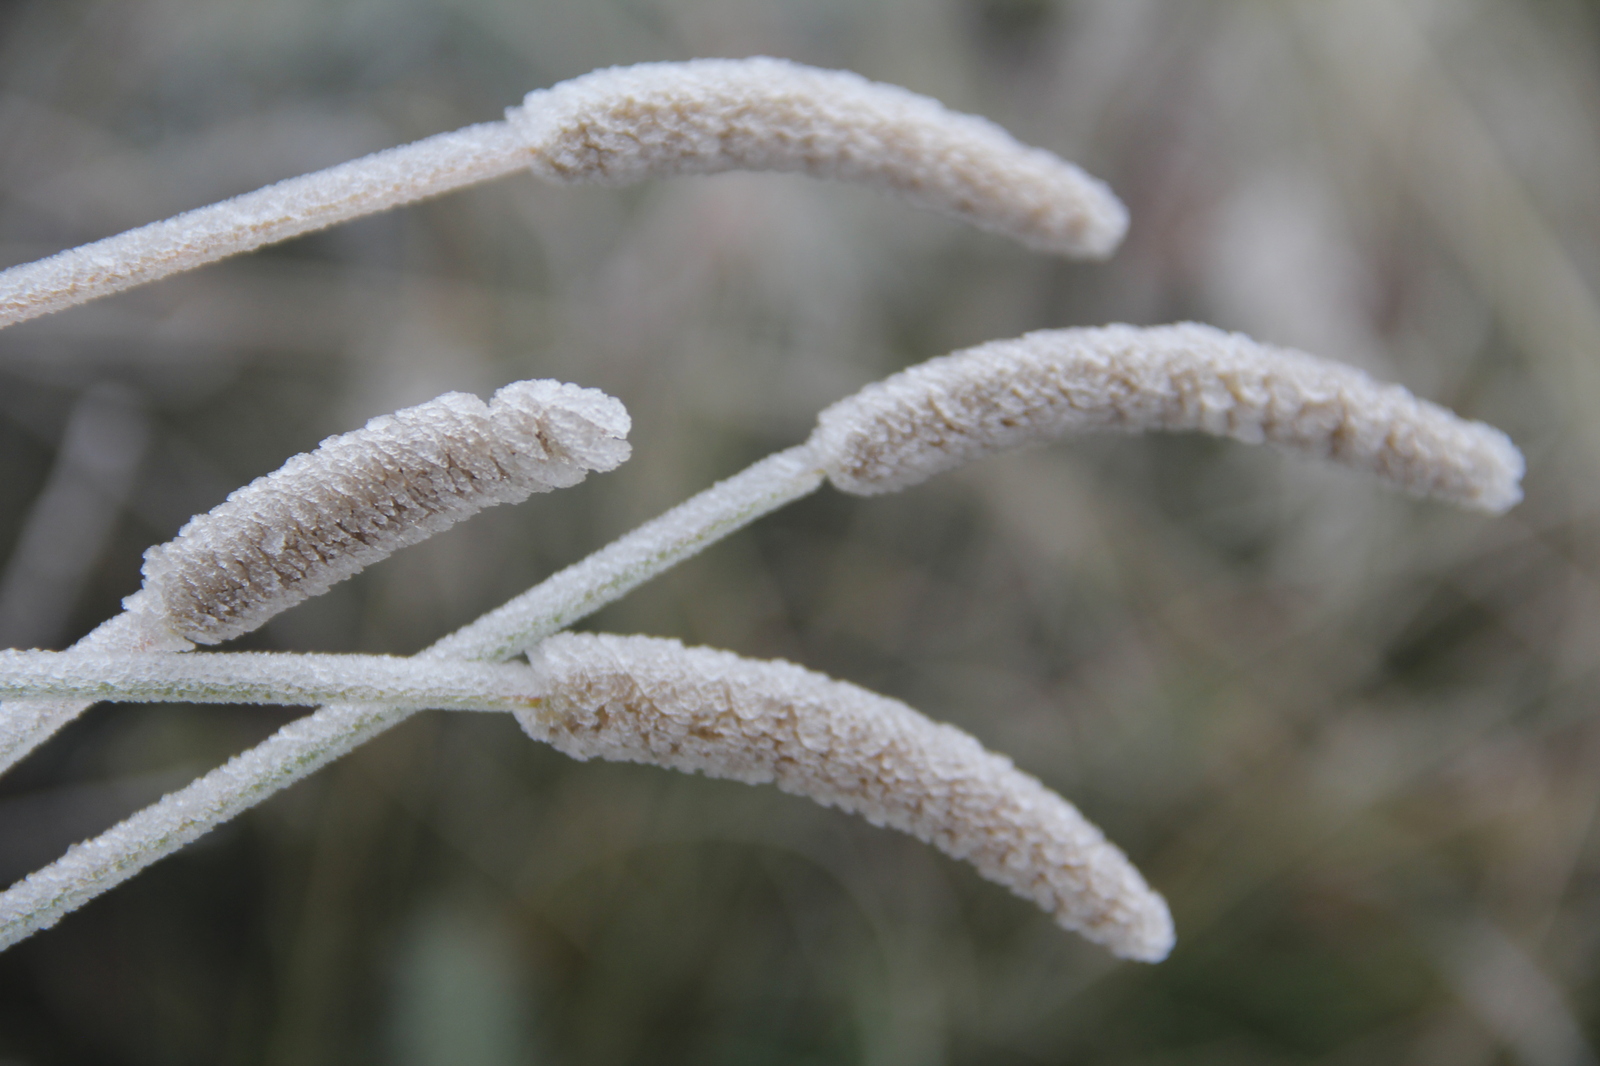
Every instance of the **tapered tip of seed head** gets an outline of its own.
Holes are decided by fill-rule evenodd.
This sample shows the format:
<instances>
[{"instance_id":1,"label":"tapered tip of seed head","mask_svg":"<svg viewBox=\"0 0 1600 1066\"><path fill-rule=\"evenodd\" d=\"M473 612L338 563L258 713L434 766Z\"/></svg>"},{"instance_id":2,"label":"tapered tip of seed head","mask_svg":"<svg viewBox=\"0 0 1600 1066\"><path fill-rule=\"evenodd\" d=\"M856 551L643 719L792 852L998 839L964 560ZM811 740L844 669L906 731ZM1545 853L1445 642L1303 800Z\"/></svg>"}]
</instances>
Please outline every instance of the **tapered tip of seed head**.
<instances>
[{"instance_id":1,"label":"tapered tip of seed head","mask_svg":"<svg viewBox=\"0 0 1600 1066\"><path fill-rule=\"evenodd\" d=\"M1053 235L1036 239L1024 238L1022 244L1037 251L1068 255L1090 260L1105 260L1110 258L1122 244L1130 224L1130 217L1127 208L1105 183L1085 175L1096 187L1087 191L1083 223L1070 235Z\"/></svg>"},{"instance_id":2,"label":"tapered tip of seed head","mask_svg":"<svg viewBox=\"0 0 1600 1066\"><path fill-rule=\"evenodd\" d=\"M1162 897L1151 890L1137 911L1126 915L1117 936L1104 942L1107 949L1119 957L1137 962L1156 963L1166 960L1176 943L1175 930L1170 911Z\"/></svg>"},{"instance_id":3,"label":"tapered tip of seed head","mask_svg":"<svg viewBox=\"0 0 1600 1066\"><path fill-rule=\"evenodd\" d=\"M1450 498L1458 505L1492 514L1502 514L1521 502L1524 495L1520 482L1526 472L1526 462L1522 453L1503 431L1481 422L1472 422L1470 426L1470 435L1464 443L1470 457L1473 476L1465 479L1459 494Z\"/></svg>"},{"instance_id":4,"label":"tapered tip of seed head","mask_svg":"<svg viewBox=\"0 0 1600 1066\"><path fill-rule=\"evenodd\" d=\"M1129 223L1126 209L1105 183L1049 152L1021 144L999 126L980 117L950 111L936 100L844 71L823 70L768 57L643 64L599 70L531 94L506 116L529 150L531 171L555 183L627 184L648 178L739 170L791 172L876 186L1045 252L1088 258L1106 258L1119 244Z\"/></svg>"},{"instance_id":5,"label":"tapered tip of seed head","mask_svg":"<svg viewBox=\"0 0 1600 1066\"><path fill-rule=\"evenodd\" d=\"M569 467L578 482L587 471L606 472L616 468L631 456L631 447L626 438L631 429L631 419L622 402L597 389L549 380L530 380L511 383L497 391L490 399L491 418L502 431L530 443L537 442L540 458Z\"/></svg>"}]
</instances>

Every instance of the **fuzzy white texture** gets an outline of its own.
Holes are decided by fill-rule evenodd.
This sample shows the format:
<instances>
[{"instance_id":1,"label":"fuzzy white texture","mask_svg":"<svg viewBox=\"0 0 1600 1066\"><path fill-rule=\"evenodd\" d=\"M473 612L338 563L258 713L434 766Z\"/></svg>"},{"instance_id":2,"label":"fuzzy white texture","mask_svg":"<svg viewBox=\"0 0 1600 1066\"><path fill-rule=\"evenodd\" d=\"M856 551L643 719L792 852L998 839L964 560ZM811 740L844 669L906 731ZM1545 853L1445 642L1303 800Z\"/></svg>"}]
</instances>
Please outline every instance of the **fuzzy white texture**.
<instances>
[{"instance_id":1,"label":"fuzzy white texture","mask_svg":"<svg viewBox=\"0 0 1600 1066\"><path fill-rule=\"evenodd\" d=\"M589 470L609 471L628 457L629 417L620 402L598 391L550 381L522 381L503 387L488 404L470 394L456 393L370 421L364 429L326 439L315 451L298 455L276 471L231 494L226 502L185 524L178 537L145 553L145 588L161 603L172 630L197 643L213 644L250 631L283 610L318 594L399 548L419 542L490 505L524 500L531 493L578 484Z\"/></svg>"},{"instance_id":2,"label":"fuzzy white texture","mask_svg":"<svg viewBox=\"0 0 1600 1066\"><path fill-rule=\"evenodd\" d=\"M143 702L245 703L306 706L337 700L354 703L388 703L403 707L481 711L511 711L535 705L543 694L537 677L526 665L453 662L436 658L290 653L210 653L187 655L75 651L0 650L0 696L23 699L64 695L80 699Z\"/></svg>"},{"instance_id":3,"label":"fuzzy white texture","mask_svg":"<svg viewBox=\"0 0 1600 1066\"><path fill-rule=\"evenodd\" d=\"M576 484L588 470L610 470L628 457L629 417L620 402L596 390L550 381L525 381L504 387L488 403L458 392L372 421L365 429L330 438L316 451L297 456L279 470L233 493L223 505L190 521L175 540L146 551L145 587L124 601L126 610L75 644L73 650L96 653L179 652L239 635L370 564L494 503L520 501L533 492ZM93 699L8 699L0 705L0 773L10 767L91 706Z\"/></svg>"},{"instance_id":4,"label":"fuzzy white texture","mask_svg":"<svg viewBox=\"0 0 1600 1066\"><path fill-rule=\"evenodd\" d=\"M620 183L651 177L741 169L791 171L876 185L1044 251L1091 257L1109 256L1127 228L1127 210L1103 183L1048 152L1023 145L988 120L949 111L929 98L840 71L823 71L774 58L648 64L603 70L531 94L501 122L476 124L307 174L0 272L0 329L328 226L529 168L549 181Z\"/></svg>"},{"instance_id":5,"label":"fuzzy white texture","mask_svg":"<svg viewBox=\"0 0 1600 1066\"><path fill-rule=\"evenodd\" d=\"M1358 369L1194 323L1148 328L1126 326L1040 331L936 358L878 382L824 410L811 439L833 484L844 492L867 495L897 491L985 455L1073 433L1098 430L1196 430L1250 443L1266 443L1368 472L1409 493L1498 514L1520 501L1524 457L1502 431L1420 399L1399 385L1380 383Z\"/></svg>"},{"instance_id":6,"label":"fuzzy white texture","mask_svg":"<svg viewBox=\"0 0 1600 1066\"><path fill-rule=\"evenodd\" d=\"M1104 183L1046 151L1024 145L989 120L950 111L933 99L847 72L817 69L778 59L760 57L643 64L599 70L528 95L523 107L506 113L532 153L532 172L555 182L625 184L648 178L742 170L795 172L877 186L1042 251L1094 258L1107 257L1121 241L1128 223L1127 210Z\"/></svg>"},{"instance_id":7,"label":"fuzzy white texture","mask_svg":"<svg viewBox=\"0 0 1600 1066\"><path fill-rule=\"evenodd\" d=\"M961 730L934 722L896 701L785 662L757 662L726 652L655 638L563 633L549 638L529 656L546 690L544 703L515 713L529 734L574 757L640 762L751 783L766 783L908 833L976 867L982 875L1037 903L1058 922L1126 958L1159 962L1174 943L1169 909L1122 853L1069 803Z\"/></svg>"},{"instance_id":8,"label":"fuzzy white texture","mask_svg":"<svg viewBox=\"0 0 1600 1066\"><path fill-rule=\"evenodd\" d=\"M473 183L515 172L525 165L525 149L504 123L494 122L442 134L270 186L0 272L0 328L360 216L430 197Z\"/></svg>"}]
</instances>

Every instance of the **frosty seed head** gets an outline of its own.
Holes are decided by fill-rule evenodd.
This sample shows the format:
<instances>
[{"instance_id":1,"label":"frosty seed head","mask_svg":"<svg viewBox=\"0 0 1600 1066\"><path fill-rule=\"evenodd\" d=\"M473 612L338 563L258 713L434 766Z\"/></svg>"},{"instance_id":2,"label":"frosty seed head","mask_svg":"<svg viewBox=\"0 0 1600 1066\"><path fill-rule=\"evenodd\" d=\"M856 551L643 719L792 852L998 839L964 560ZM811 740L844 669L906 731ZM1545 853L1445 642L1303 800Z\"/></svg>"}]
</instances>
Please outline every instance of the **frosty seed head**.
<instances>
[{"instance_id":1,"label":"frosty seed head","mask_svg":"<svg viewBox=\"0 0 1600 1066\"><path fill-rule=\"evenodd\" d=\"M173 631L198 643L213 644L252 630L285 609L318 594L400 548L417 543L490 505L521 501L531 494L578 483L589 470L609 471L628 457L629 417L620 402L596 390L550 381L521 381L500 389L487 404L475 396L456 392L370 421L363 429L326 439L316 450L293 457L283 467L232 493L224 503L187 523L174 540L145 552L145 603L153 596Z\"/></svg>"},{"instance_id":2,"label":"frosty seed head","mask_svg":"<svg viewBox=\"0 0 1600 1066\"><path fill-rule=\"evenodd\" d=\"M1045 150L1025 146L989 120L950 111L933 99L847 72L822 70L778 59L759 57L644 64L600 70L530 94L506 115L532 153L531 169L539 176L560 183L630 184L647 178L741 170L796 172L877 186L1042 251L1093 258L1109 256L1127 228L1127 210L1103 183Z\"/></svg>"},{"instance_id":3,"label":"frosty seed head","mask_svg":"<svg viewBox=\"0 0 1600 1066\"><path fill-rule=\"evenodd\" d=\"M1170 911L1123 854L1068 802L955 727L933 722L905 705L788 663L751 661L733 654L655 638L563 633L548 638L529 656L545 695L542 705L515 712L529 734L575 757L639 762L751 783L766 783L917 836L1041 907L1065 926L1127 958L1159 962L1173 945Z\"/></svg>"},{"instance_id":4,"label":"frosty seed head","mask_svg":"<svg viewBox=\"0 0 1600 1066\"><path fill-rule=\"evenodd\" d=\"M1197 430L1250 443L1264 442L1368 472L1407 492L1497 514L1519 502L1523 457L1503 432L1417 398L1401 386L1380 383L1358 369L1195 323L1151 328L1125 326L1041 331L932 359L864 389L824 410L811 440L833 484L844 492L867 495L896 491L993 452L1089 430Z\"/></svg>"}]
</instances>

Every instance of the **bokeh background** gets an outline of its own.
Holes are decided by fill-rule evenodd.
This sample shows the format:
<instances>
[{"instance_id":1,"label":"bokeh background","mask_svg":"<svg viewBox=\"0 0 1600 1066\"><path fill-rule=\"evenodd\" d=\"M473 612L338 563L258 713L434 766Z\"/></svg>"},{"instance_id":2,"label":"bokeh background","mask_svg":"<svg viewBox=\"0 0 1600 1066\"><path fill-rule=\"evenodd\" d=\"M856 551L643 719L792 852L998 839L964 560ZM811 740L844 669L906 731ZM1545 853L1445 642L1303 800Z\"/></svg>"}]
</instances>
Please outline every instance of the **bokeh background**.
<instances>
[{"instance_id":1,"label":"bokeh background","mask_svg":"<svg viewBox=\"0 0 1600 1066\"><path fill-rule=\"evenodd\" d=\"M1198 319L1354 363L1510 432L1530 457L1526 504L1493 520L1389 494L1361 477L1202 437L1090 438L985 462L893 498L850 499L828 490L763 521L585 623L792 660L898 697L1012 755L1107 829L1173 903L1180 947L1159 967L1115 961L922 844L776 792L642 767L576 763L524 739L510 717L424 714L0 957L0 1062L133 1064L1354 1063L1552 1066L1595 1062L1600 1018L1600 306L1600 5L1564 0L10 0L0 8L0 266L21 262L364 153L496 116L529 90L612 63L767 53L899 83L990 118L1108 178L1133 211L1129 241L1109 264L1064 264L866 191L789 177L734 175L615 190L557 189L520 177L334 229L0 334L0 645L65 647L137 588L140 553L228 492L330 434L438 393L548 375L609 390L633 411L635 458L578 488L487 513L282 616L240 647L409 653L747 462L803 438L817 409L885 373L953 349L1042 327ZM0 783L0 877L9 882L303 713L297 709L100 706Z\"/></svg>"}]
</instances>

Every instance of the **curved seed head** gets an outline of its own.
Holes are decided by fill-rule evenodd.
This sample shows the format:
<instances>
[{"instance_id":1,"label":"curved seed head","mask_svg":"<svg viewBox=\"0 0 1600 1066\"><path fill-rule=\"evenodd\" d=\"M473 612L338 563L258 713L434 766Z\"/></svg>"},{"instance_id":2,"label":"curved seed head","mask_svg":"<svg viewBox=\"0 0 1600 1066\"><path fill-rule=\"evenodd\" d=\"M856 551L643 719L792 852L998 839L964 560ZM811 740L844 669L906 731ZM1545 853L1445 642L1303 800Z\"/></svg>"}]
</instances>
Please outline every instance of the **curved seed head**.
<instances>
[{"instance_id":1,"label":"curved seed head","mask_svg":"<svg viewBox=\"0 0 1600 1066\"><path fill-rule=\"evenodd\" d=\"M1522 455L1503 432L1417 398L1401 386L1378 382L1358 369L1194 323L1152 328L1124 326L1042 331L965 350L912 367L825 409L811 440L836 488L861 496L896 491L990 453L1088 430L1197 430L1250 443L1266 442L1374 474L1401 490L1488 512L1501 513L1521 500Z\"/></svg>"},{"instance_id":2,"label":"curved seed head","mask_svg":"<svg viewBox=\"0 0 1600 1066\"><path fill-rule=\"evenodd\" d=\"M1046 151L1025 146L988 120L949 111L935 100L846 72L821 70L778 59L759 57L644 64L600 70L531 94L506 115L534 155L530 167L536 175L561 183L627 184L648 178L739 170L783 171L872 184L1046 252L1097 258L1111 254L1127 228L1127 210L1103 183Z\"/></svg>"},{"instance_id":3,"label":"curved seed head","mask_svg":"<svg viewBox=\"0 0 1600 1066\"><path fill-rule=\"evenodd\" d=\"M515 712L528 733L575 757L641 762L752 783L776 783L778 787L913 835L976 867L982 875L1037 903L1062 925L1132 960L1160 961L1174 942L1171 918L1163 899L1150 889L1125 856L1065 800L958 729L931 721L905 705L788 663L759 661L661 639L563 633L545 640L530 657L546 695L542 706Z\"/></svg>"},{"instance_id":4,"label":"curved seed head","mask_svg":"<svg viewBox=\"0 0 1600 1066\"><path fill-rule=\"evenodd\" d=\"M629 417L620 402L596 390L550 381L521 381L500 389L487 404L475 396L456 392L370 421L363 429L326 439L316 450L293 457L282 468L232 493L222 505L189 521L174 540L145 552L143 604L155 599L173 632L209 645L238 636L399 549L421 541L490 505L521 501L531 494L578 483L589 470L609 471L628 457Z\"/></svg>"}]
</instances>

